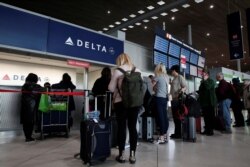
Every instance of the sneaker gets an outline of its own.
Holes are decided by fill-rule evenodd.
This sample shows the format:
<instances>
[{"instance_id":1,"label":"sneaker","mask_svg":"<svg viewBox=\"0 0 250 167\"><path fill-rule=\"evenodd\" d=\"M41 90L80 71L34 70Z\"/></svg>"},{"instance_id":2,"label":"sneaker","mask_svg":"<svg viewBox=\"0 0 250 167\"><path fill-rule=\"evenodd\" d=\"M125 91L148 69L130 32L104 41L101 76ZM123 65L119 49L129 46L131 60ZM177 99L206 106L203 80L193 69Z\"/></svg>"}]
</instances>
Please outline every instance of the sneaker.
<instances>
[{"instance_id":1,"label":"sneaker","mask_svg":"<svg viewBox=\"0 0 250 167\"><path fill-rule=\"evenodd\" d=\"M135 152L133 151L131 151L131 154L129 158L129 162L132 164L135 164L136 160L135 156Z\"/></svg>"},{"instance_id":2,"label":"sneaker","mask_svg":"<svg viewBox=\"0 0 250 167\"><path fill-rule=\"evenodd\" d=\"M122 154L117 156L116 158L116 162L117 161L120 163L125 163L125 159L126 161L125 157L125 153L123 151Z\"/></svg>"}]
</instances>

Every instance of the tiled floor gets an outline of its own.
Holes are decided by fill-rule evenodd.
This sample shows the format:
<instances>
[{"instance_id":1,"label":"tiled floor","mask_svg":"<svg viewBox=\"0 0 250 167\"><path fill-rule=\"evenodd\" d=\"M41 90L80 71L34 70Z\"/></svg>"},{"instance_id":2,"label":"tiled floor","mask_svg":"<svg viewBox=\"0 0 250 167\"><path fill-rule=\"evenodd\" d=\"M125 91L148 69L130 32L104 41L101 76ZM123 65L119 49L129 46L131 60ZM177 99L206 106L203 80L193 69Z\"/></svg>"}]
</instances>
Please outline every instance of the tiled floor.
<instances>
[{"instance_id":1,"label":"tiled floor","mask_svg":"<svg viewBox=\"0 0 250 167\"><path fill-rule=\"evenodd\" d=\"M112 166L117 167L121 166L124 167L132 166L145 167L249 167L250 161L250 131L248 126L241 128L233 129L233 134L222 134L216 131L214 136L205 136L197 135L198 138L196 143L183 142L180 140L171 140L165 145L157 145L149 143L140 142L136 155L137 161L135 165L128 164L128 160L125 164L118 164L114 159L118 151L117 149L112 149L112 155L103 163L97 164L96 166L108 167ZM79 135L79 131L73 131L68 139L60 137L56 138L50 138L43 141L38 141L31 143L25 143L21 132L0 132L0 167L78 167L85 166L80 159L76 159L72 156L79 151L80 144ZM171 121L170 134L173 130L173 124ZM126 153L128 154L129 148Z\"/></svg>"}]
</instances>

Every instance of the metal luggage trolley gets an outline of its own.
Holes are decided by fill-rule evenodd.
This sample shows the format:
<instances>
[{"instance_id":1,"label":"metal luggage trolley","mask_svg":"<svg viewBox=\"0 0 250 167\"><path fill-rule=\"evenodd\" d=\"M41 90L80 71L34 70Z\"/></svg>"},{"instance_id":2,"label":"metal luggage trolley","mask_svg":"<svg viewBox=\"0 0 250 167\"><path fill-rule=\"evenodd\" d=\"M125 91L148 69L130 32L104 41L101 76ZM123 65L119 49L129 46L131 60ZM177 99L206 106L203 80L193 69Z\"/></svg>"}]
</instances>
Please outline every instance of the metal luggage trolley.
<instances>
[{"instance_id":1,"label":"metal luggage trolley","mask_svg":"<svg viewBox=\"0 0 250 167\"><path fill-rule=\"evenodd\" d=\"M65 95L60 95L60 92L65 92L65 90L63 89L52 89L49 95L50 104L49 111L45 113L42 113L41 118L41 139L44 139L44 135L45 133L50 135L54 133L60 133L60 135L63 131L63 135L67 138L69 137L69 131L68 112L69 96ZM55 92L55 94L52 93Z\"/></svg>"}]
</instances>

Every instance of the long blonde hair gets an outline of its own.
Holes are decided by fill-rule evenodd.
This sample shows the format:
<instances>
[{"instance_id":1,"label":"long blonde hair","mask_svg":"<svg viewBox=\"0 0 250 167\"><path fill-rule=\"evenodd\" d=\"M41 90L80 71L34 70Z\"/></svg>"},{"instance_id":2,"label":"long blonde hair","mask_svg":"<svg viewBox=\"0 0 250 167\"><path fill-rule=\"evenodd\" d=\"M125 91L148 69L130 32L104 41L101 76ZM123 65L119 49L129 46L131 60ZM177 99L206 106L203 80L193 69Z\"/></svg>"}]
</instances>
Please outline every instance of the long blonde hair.
<instances>
[{"instance_id":1,"label":"long blonde hair","mask_svg":"<svg viewBox=\"0 0 250 167\"><path fill-rule=\"evenodd\" d=\"M166 68L164 64L161 63L156 66L154 72L156 77L157 76L166 75Z\"/></svg>"},{"instance_id":2,"label":"long blonde hair","mask_svg":"<svg viewBox=\"0 0 250 167\"><path fill-rule=\"evenodd\" d=\"M133 65L133 64L130 58L126 53L123 53L119 55L116 60L116 64L119 66L127 64L128 65L132 67Z\"/></svg>"}]
</instances>

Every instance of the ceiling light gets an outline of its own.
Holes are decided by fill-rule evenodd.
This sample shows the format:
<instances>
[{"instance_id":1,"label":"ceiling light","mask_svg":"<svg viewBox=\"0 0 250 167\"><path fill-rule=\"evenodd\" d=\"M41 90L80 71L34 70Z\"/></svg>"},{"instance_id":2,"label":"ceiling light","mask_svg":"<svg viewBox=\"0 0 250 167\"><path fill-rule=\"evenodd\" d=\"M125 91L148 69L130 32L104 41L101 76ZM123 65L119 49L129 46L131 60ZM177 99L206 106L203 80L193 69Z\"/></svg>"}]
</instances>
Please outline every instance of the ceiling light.
<instances>
[{"instance_id":1,"label":"ceiling light","mask_svg":"<svg viewBox=\"0 0 250 167\"><path fill-rule=\"evenodd\" d=\"M128 15L132 18L136 17L136 15L134 14L130 14L132 15Z\"/></svg>"},{"instance_id":2,"label":"ceiling light","mask_svg":"<svg viewBox=\"0 0 250 167\"><path fill-rule=\"evenodd\" d=\"M170 10L173 12L175 12L180 11L176 8Z\"/></svg>"},{"instance_id":3,"label":"ceiling light","mask_svg":"<svg viewBox=\"0 0 250 167\"><path fill-rule=\"evenodd\" d=\"M248 52L244 51L244 55L245 54Z\"/></svg>"},{"instance_id":4,"label":"ceiling light","mask_svg":"<svg viewBox=\"0 0 250 167\"><path fill-rule=\"evenodd\" d=\"M144 29L147 29L149 27L145 26L144 25Z\"/></svg>"},{"instance_id":5,"label":"ceiling light","mask_svg":"<svg viewBox=\"0 0 250 167\"><path fill-rule=\"evenodd\" d=\"M114 23L117 25L120 25L122 23L118 21Z\"/></svg>"},{"instance_id":6,"label":"ceiling light","mask_svg":"<svg viewBox=\"0 0 250 167\"><path fill-rule=\"evenodd\" d=\"M127 31L127 29L126 28L122 28L123 31Z\"/></svg>"},{"instance_id":7,"label":"ceiling light","mask_svg":"<svg viewBox=\"0 0 250 167\"><path fill-rule=\"evenodd\" d=\"M227 68L228 67L231 65L227 64Z\"/></svg>"},{"instance_id":8,"label":"ceiling light","mask_svg":"<svg viewBox=\"0 0 250 167\"><path fill-rule=\"evenodd\" d=\"M152 6L148 6L147 9L151 10L155 8L155 7L151 5Z\"/></svg>"},{"instance_id":9,"label":"ceiling light","mask_svg":"<svg viewBox=\"0 0 250 167\"><path fill-rule=\"evenodd\" d=\"M206 51L209 49L207 48L203 49Z\"/></svg>"},{"instance_id":10,"label":"ceiling light","mask_svg":"<svg viewBox=\"0 0 250 167\"><path fill-rule=\"evenodd\" d=\"M109 25L110 28L113 28L115 26L113 25Z\"/></svg>"},{"instance_id":11,"label":"ceiling light","mask_svg":"<svg viewBox=\"0 0 250 167\"><path fill-rule=\"evenodd\" d=\"M146 23L150 21L146 19L144 19L144 20L142 21Z\"/></svg>"},{"instance_id":12,"label":"ceiling light","mask_svg":"<svg viewBox=\"0 0 250 167\"><path fill-rule=\"evenodd\" d=\"M191 6L189 4L185 4L181 6L184 8L187 8Z\"/></svg>"},{"instance_id":13,"label":"ceiling light","mask_svg":"<svg viewBox=\"0 0 250 167\"><path fill-rule=\"evenodd\" d=\"M104 31L107 31L109 29L107 28L103 28Z\"/></svg>"},{"instance_id":14,"label":"ceiling light","mask_svg":"<svg viewBox=\"0 0 250 167\"><path fill-rule=\"evenodd\" d=\"M122 21L124 21L124 22L128 20L127 18L123 18Z\"/></svg>"},{"instance_id":15,"label":"ceiling light","mask_svg":"<svg viewBox=\"0 0 250 167\"><path fill-rule=\"evenodd\" d=\"M108 9L107 14L111 14L111 11L109 10Z\"/></svg>"},{"instance_id":16,"label":"ceiling light","mask_svg":"<svg viewBox=\"0 0 250 167\"><path fill-rule=\"evenodd\" d=\"M150 17L155 20L155 19L159 19L158 18L157 16L152 16L154 17Z\"/></svg>"},{"instance_id":17,"label":"ceiling light","mask_svg":"<svg viewBox=\"0 0 250 167\"><path fill-rule=\"evenodd\" d=\"M164 12L160 14L163 16L165 16L169 14L165 12Z\"/></svg>"},{"instance_id":18,"label":"ceiling light","mask_svg":"<svg viewBox=\"0 0 250 167\"><path fill-rule=\"evenodd\" d=\"M205 0L194 0L196 3L200 3L204 1Z\"/></svg>"},{"instance_id":19,"label":"ceiling light","mask_svg":"<svg viewBox=\"0 0 250 167\"><path fill-rule=\"evenodd\" d=\"M175 17L173 16L172 15L171 20L175 20Z\"/></svg>"},{"instance_id":20,"label":"ceiling light","mask_svg":"<svg viewBox=\"0 0 250 167\"><path fill-rule=\"evenodd\" d=\"M224 57L224 54L221 54L222 57Z\"/></svg>"},{"instance_id":21,"label":"ceiling light","mask_svg":"<svg viewBox=\"0 0 250 167\"><path fill-rule=\"evenodd\" d=\"M214 5L212 4L208 7L211 9L215 8L214 7Z\"/></svg>"},{"instance_id":22,"label":"ceiling light","mask_svg":"<svg viewBox=\"0 0 250 167\"><path fill-rule=\"evenodd\" d=\"M247 65L246 61L244 64L245 65Z\"/></svg>"},{"instance_id":23,"label":"ceiling light","mask_svg":"<svg viewBox=\"0 0 250 167\"><path fill-rule=\"evenodd\" d=\"M103 31L98 31L99 33L103 33Z\"/></svg>"},{"instance_id":24,"label":"ceiling light","mask_svg":"<svg viewBox=\"0 0 250 167\"><path fill-rule=\"evenodd\" d=\"M158 1L157 4L160 5L164 5L165 3L165 2L161 0L162 1Z\"/></svg>"},{"instance_id":25,"label":"ceiling light","mask_svg":"<svg viewBox=\"0 0 250 167\"><path fill-rule=\"evenodd\" d=\"M210 35L210 33L206 33L206 36L209 37Z\"/></svg>"},{"instance_id":26,"label":"ceiling light","mask_svg":"<svg viewBox=\"0 0 250 167\"><path fill-rule=\"evenodd\" d=\"M243 27L245 26L241 25L241 29L245 28Z\"/></svg>"},{"instance_id":27,"label":"ceiling light","mask_svg":"<svg viewBox=\"0 0 250 167\"><path fill-rule=\"evenodd\" d=\"M142 10L141 10L137 12L140 14L142 14L146 12Z\"/></svg>"},{"instance_id":28,"label":"ceiling light","mask_svg":"<svg viewBox=\"0 0 250 167\"><path fill-rule=\"evenodd\" d=\"M140 26L142 24L138 22L136 23L135 24L135 25Z\"/></svg>"},{"instance_id":29,"label":"ceiling light","mask_svg":"<svg viewBox=\"0 0 250 167\"><path fill-rule=\"evenodd\" d=\"M219 61L215 61L216 65L218 62Z\"/></svg>"},{"instance_id":30,"label":"ceiling light","mask_svg":"<svg viewBox=\"0 0 250 167\"><path fill-rule=\"evenodd\" d=\"M128 27L132 29L133 28L135 27L131 25L129 26Z\"/></svg>"}]
</instances>

